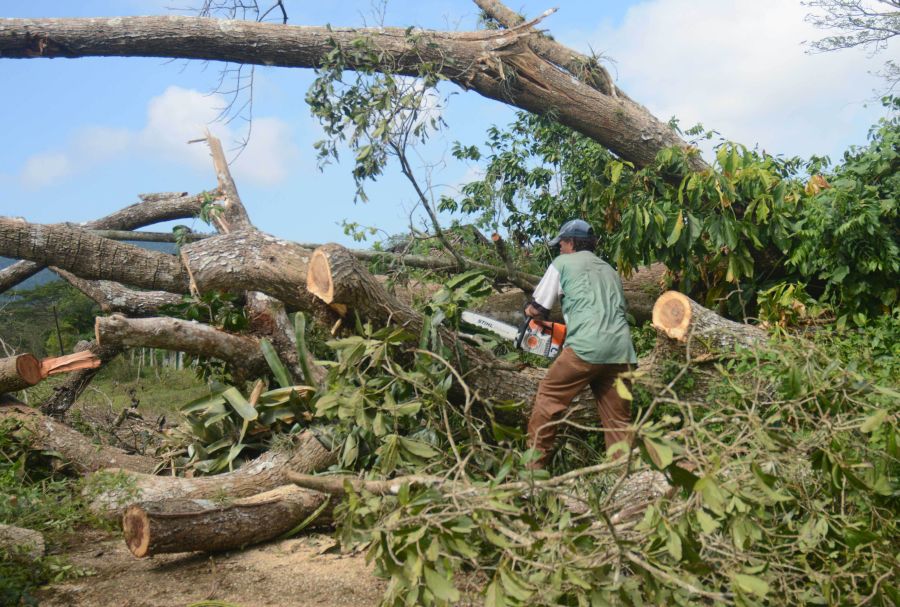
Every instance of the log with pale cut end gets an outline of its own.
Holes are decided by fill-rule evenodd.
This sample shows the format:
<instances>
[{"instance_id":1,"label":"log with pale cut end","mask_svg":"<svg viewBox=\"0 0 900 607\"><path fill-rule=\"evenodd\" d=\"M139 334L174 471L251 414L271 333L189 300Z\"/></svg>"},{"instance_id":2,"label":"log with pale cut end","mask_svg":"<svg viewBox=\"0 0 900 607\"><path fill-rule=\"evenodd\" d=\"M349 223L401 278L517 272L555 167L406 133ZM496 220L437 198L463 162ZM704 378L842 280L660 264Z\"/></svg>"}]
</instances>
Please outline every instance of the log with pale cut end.
<instances>
[{"instance_id":1,"label":"log with pale cut end","mask_svg":"<svg viewBox=\"0 0 900 607\"><path fill-rule=\"evenodd\" d=\"M37 358L30 354L21 354L16 356L0 359L0 393L9 392L15 392L35 385L43 379L40 362Z\"/></svg>"},{"instance_id":2,"label":"log with pale cut end","mask_svg":"<svg viewBox=\"0 0 900 607\"><path fill-rule=\"evenodd\" d=\"M128 507L122 519L124 538L129 549L135 557L141 558L158 554L197 551L214 552L240 548L280 537L307 521L307 525L319 526L331 524L332 518L330 496L291 485L287 485L249 497L224 502L205 499L178 499L137 503Z\"/></svg>"},{"instance_id":3,"label":"log with pale cut end","mask_svg":"<svg viewBox=\"0 0 900 607\"><path fill-rule=\"evenodd\" d=\"M670 339L682 344L690 344L693 357L702 356L715 356L732 353L738 346L751 348L766 341L766 332L757 327L729 320L702 306L685 295L675 291L668 291L657 299L653 309L652 320L653 326L662 334Z\"/></svg>"},{"instance_id":4,"label":"log with pale cut end","mask_svg":"<svg viewBox=\"0 0 900 607\"><path fill-rule=\"evenodd\" d=\"M124 474L129 481L98 495L91 501L90 508L95 514L107 518L118 517L126 506L136 501L149 502L159 502L178 499L213 499L225 495L231 498L242 498L267 491L290 482L285 475L288 471L307 473L323 470L335 462L336 454L323 446L313 433L306 431L297 436L289 449L281 450L270 450L234 471L216 475L191 478L132 473L128 471L108 470L101 472Z\"/></svg>"}]
</instances>

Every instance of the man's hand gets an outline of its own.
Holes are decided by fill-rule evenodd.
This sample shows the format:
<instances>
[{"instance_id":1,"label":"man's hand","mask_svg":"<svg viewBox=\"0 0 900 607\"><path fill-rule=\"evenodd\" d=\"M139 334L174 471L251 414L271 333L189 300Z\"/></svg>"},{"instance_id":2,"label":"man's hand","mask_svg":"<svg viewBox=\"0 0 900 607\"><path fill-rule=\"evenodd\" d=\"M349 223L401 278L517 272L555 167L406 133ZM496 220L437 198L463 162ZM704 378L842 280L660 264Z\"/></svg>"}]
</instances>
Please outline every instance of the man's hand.
<instances>
[{"instance_id":1,"label":"man's hand","mask_svg":"<svg viewBox=\"0 0 900 607\"><path fill-rule=\"evenodd\" d=\"M543 311L539 309L532 304L528 304L525 309L524 314L530 318L541 318L543 315Z\"/></svg>"}]
</instances>

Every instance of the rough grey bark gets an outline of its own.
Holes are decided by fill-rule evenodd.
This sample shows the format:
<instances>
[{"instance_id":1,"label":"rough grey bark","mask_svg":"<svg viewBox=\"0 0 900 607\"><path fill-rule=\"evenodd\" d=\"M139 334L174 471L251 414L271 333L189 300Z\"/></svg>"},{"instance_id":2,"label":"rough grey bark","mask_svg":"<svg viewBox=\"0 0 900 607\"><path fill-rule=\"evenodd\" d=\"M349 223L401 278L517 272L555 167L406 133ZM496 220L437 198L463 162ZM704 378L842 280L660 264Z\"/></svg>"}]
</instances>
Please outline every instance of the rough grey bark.
<instances>
[{"instance_id":1,"label":"rough grey bark","mask_svg":"<svg viewBox=\"0 0 900 607\"><path fill-rule=\"evenodd\" d=\"M158 315L161 307L180 303L183 299L178 294L161 291L137 291L127 288L116 282L101 280L91 281L81 279L67 271L53 267L53 271L98 304L103 313L120 313L135 317L142 317Z\"/></svg>"},{"instance_id":2,"label":"rough grey bark","mask_svg":"<svg viewBox=\"0 0 900 607\"><path fill-rule=\"evenodd\" d=\"M155 193L139 195L141 202L131 205L100 219L83 224L84 229L132 230L159 222L196 216L200 213L201 205L207 193L190 196L186 193ZM30 261L20 261L0 271L0 293L6 291L43 269L44 265Z\"/></svg>"},{"instance_id":3,"label":"rough grey bark","mask_svg":"<svg viewBox=\"0 0 900 607\"><path fill-rule=\"evenodd\" d=\"M96 340L99 345L122 348L135 347L147 347L184 352L191 355L212 357L227 363L238 373L238 381L266 375L269 369L261 350L259 339L246 335L231 334L205 324L168 317L137 318L126 318L120 314L106 317L97 317L95 321Z\"/></svg>"},{"instance_id":4,"label":"rough grey bark","mask_svg":"<svg viewBox=\"0 0 900 607\"><path fill-rule=\"evenodd\" d=\"M103 517L118 516L126 506L137 501L148 502L160 502L179 499L219 499L225 496L231 499L246 497L274 489L290 482L286 476L287 472L311 473L323 470L335 462L336 454L325 448L311 432L303 432L295 438L289 449L268 451L254 460L247 462L236 470L216 475L190 478L144 474L120 470L106 471L126 474L129 479L127 486L113 489L97 496L90 505L93 512Z\"/></svg>"},{"instance_id":5,"label":"rough grey bark","mask_svg":"<svg viewBox=\"0 0 900 607\"><path fill-rule=\"evenodd\" d=\"M369 54L356 52L360 40L366 40L375 49L382 62L377 68L418 77L424 64L432 65L448 80L482 95L539 114L551 112L559 122L582 133L639 167L652 162L658 151L668 146L687 146L669 126L626 97L614 97L584 83L534 52L529 43L538 35L528 27L474 32L450 32L397 28L352 28L297 26L239 21L224 21L201 18L168 16L77 19L0 19L0 56L8 58L115 56L137 56L228 61L247 64L313 68L320 66L326 54L336 47L343 49L348 69L368 68ZM697 154L692 161L697 169L706 166Z\"/></svg>"}]
</instances>

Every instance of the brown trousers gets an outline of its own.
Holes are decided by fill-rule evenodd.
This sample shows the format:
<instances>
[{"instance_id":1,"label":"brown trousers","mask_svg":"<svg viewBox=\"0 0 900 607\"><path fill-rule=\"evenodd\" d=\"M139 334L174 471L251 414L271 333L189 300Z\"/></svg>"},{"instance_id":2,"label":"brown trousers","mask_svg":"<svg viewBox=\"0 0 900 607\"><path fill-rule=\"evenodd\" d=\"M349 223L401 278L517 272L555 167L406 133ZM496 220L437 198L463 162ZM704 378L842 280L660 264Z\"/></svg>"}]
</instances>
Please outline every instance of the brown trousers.
<instances>
[{"instance_id":1,"label":"brown trousers","mask_svg":"<svg viewBox=\"0 0 900 607\"><path fill-rule=\"evenodd\" d=\"M631 422L630 402L618 395L615 385L616 376L631 369L629 364L591 364L580 359L571 348L566 347L553 363L539 385L528 427L528 445L541 453L540 459L535 464L536 468L546 466L552 453L559 424L558 419L585 386L590 385L598 405L600 419L603 427L607 449L616 442L625 441L631 444L632 432L628 430ZM630 387L630 382L625 379L626 385Z\"/></svg>"}]
</instances>

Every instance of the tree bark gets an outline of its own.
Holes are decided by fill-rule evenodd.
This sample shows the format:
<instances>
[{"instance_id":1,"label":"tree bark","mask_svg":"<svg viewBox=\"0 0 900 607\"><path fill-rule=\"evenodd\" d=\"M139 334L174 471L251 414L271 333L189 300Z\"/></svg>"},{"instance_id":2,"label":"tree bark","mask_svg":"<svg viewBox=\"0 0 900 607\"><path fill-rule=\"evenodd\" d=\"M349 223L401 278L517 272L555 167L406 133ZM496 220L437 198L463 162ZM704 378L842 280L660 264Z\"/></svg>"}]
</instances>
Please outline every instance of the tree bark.
<instances>
[{"instance_id":1,"label":"tree bark","mask_svg":"<svg viewBox=\"0 0 900 607\"><path fill-rule=\"evenodd\" d=\"M114 467L146 474L152 473L157 465L157 460L145 456L129 454L117 448L94 444L86 437L70 427L56 421L25 405L15 404L0 406L0 421L16 420L33 434L34 445L44 451L58 453L64 461L81 474L86 474L106 468Z\"/></svg>"},{"instance_id":2,"label":"tree bark","mask_svg":"<svg viewBox=\"0 0 900 607\"><path fill-rule=\"evenodd\" d=\"M129 549L135 557L141 558L166 553L197 551L211 552L238 549L282 536L313 516L309 523L317 526L330 524L332 504L329 496L292 485L287 485L253 496L222 502L200 499L178 499L134 504L128 507L123 517L124 538Z\"/></svg>"},{"instance_id":3,"label":"tree bark","mask_svg":"<svg viewBox=\"0 0 900 607\"><path fill-rule=\"evenodd\" d=\"M182 297L176 294L163 291L136 291L125 287L119 283L105 280L84 280L67 271L54 267L53 271L98 304L103 313L120 313L135 317L157 316L161 307L168 305L174 305L182 302Z\"/></svg>"},{"instance_id":4,"label":"tree bark","mask_svg":"<svg viewBox=\"0 0 900 607\"><path fill-rule=\"evenodd\" d=\"M335 462L336 454L326 449L312 433L307 431L295 438L290 450L270 450L234 471L211 476L189 478L169 476L158 476L124 471L130 481L124 486L104 493L96 497L90 505L92 511L104 517L118 516L124 507L137 501L146 502L160 502L183 499L214 500L226 496L232 499L255 495L289 483L285 475L289 471L308 473L323 470Z\"/></svg>"},{"instance_id":5,"label":"tree bark","mask_svg":"<svg viewBox=\"0 0 900 607\"><path fill-rule=\"evenodd\" d=\"M86 223L82 227L86 229L99 229L132 230L159 222L196 216L200 213L202 203L207 193L191 196L186 193L156 193L139 195L141 202L129 206L100 219ZM20 261L0 271L0 293L4 292L42 270L45 266L32 261Z\"/></svg>"},{"instance_id":6,"label":"tree bark","mask_svg":"<svg viewBox=\"0 0 900 607\"><path fill-rule=\"evenodd\" d=\"M528 27L472 32L446 32L398 28L367 28L301 27L265 23L168 16L77 19L0 19L0 56L10 58L114 56L139 56L227 61L246 64L315 68L321 66L326 55L334 48L340 48L348 69L381 69L411 76L419 76L424 65L432 65L448 80L482 95L541 115L550 111L559 122L582 133L639 167L651 163L661 149L672 146L688 147L669 126L626 97L614 97L588 85L537 54L529 45L539 35ZM361 39L376 50L381 63L372 66L369 52L358 52ZM706 167L696 152L690 160L698 170Z\"/></svg>"},{"instance_id":7,"label":"tree bark","mask_svg":"<svg viewBox=\"0 0 900 607\"><path fill-rule=\"evenodd\" d=\"M16 356L0 359L0 393L9 392L15 392L35 385L42 380L40 361L31 354L21 354Z\"/></svg>"},{"instance_id":8,"label":"tree bark","mask_svg":"<svg viewBox=\"0 0 900 607\"><path fill-rule=\"evenodd\" d=\"M96 342L102 347L107 346L122 348L133 347L147 347L184 352L192 355L212 357L228 363L244 380L265 375L270 371L261 350L259 340L251 336L231 334L200 323L173 318L163 317L132 319L119 315L113 315L108 317L97 317L95 321Z\"/></svg>"},{"instance_id":9,"label":"tree bark","mask_svg":"<svg viewBox=\"0 0 900 607\"><path fill-rule=\"evenodd\" d=\"M668 291L659 297L653 309L652 322L654 327L667 338L663 342L663 347L670 349L674 347L681 352L690 347L691 359L716 357L733 353L738 347L753 348L765 342L767 335L765 331L757 327L728 320L702 306L685 295L675 291Z\"/></svg>"}]
</instances>

